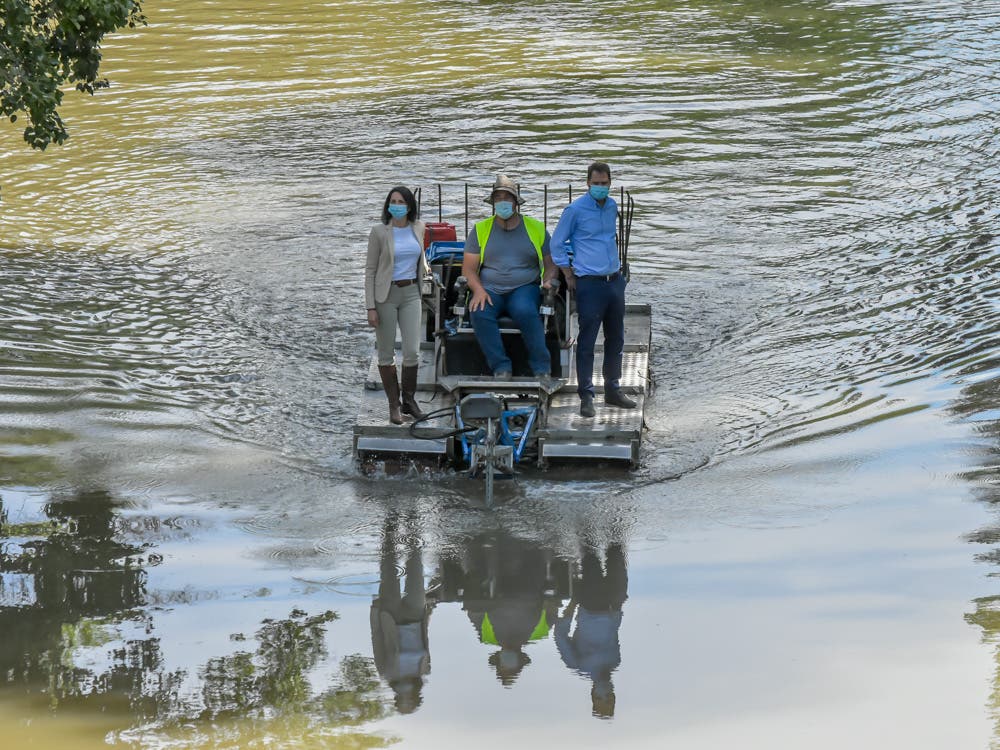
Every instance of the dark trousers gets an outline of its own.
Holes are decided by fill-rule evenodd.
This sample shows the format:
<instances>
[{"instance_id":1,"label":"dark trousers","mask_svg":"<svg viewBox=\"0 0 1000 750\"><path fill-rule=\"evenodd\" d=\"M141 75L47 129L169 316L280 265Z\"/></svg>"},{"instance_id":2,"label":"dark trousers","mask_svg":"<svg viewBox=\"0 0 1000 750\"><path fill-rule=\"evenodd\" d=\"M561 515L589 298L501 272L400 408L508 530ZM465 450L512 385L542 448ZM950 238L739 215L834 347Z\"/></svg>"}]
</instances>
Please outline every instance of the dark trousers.
<instances>
[{"instance_id":1,"label":"dark trousers","mask_svg":"<svg viewBox=\"0 0 1000 750\"><path fill-rule=\"evenodd\" d=\"M599 328L604 327L604 342L603 376L606 390L620 387L624 341L625 280L620 276L610 282L600 278L578 278L576 284L576 298L579 329L578 333L576 362L577 368L578 392L581 396L594 394L593 378L594 350Z\"/></svg>"},{"instance_id":2,"label":"dark trousers","mask_svg":"<svg viewBox=\"0 0 1000 750\"><path fill-rule=\"evenodd\" d=\"M590 549L585 550L581 563L581 571L582 577L579 594L581 607L593 612L620 611L624 602L627 598L627 566L623 547L619 544L615 543L608 546L606 552L606 572L602 568L601 562L596 552Z\"/></svg>"},{"instance_id":3,"label":"dark trousers","mask_svg":"<svg viewBox=\"0 0 1000 750\"><path fill-rule=\"evenodd\" d=\"M544 328L539 314L540 290L537 283L528 283L504 294L489 290L492 302L480 310L470 313L470 319L478 342L493 374L503 371L512 372L512 363L504 347L499 326L499 318L506 313L519 327L526 347L533 376L548 375L551 371L551 356L546 344Z\"/></svg>"}]
</instances>

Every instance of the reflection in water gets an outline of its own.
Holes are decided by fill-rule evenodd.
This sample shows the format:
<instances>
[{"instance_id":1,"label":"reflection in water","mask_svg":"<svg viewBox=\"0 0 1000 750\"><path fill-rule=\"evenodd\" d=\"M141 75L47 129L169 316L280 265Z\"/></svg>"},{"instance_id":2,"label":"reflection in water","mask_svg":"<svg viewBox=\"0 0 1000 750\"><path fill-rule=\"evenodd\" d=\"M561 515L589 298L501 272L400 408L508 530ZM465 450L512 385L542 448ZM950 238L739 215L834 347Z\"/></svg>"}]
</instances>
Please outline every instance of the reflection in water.
<instances>
[{"instance_id":1,"label":"reflection in water","mask_svg":"<svg viewBox=\"0 0 1000 750\"><path fill-rule=\"evenodd\" d=\"M989 504L997 504L997 251L996 69L1000 28L997 2L682 0L509 2L307 3L293 12L278 2L163 3L147 31L114 39L106 55L115 88L94 99L67 101L74 139L61 150L28 154L15 127L0 131L6 149L0 233L0 484L37 487L83 484L139 493L150 486L280 518L288 496L337 497L321 507L331 526L363 531L348 563L305 542L301 559L336 567L374 560L364 540L378 536L382 518L358 520L336 483L351 482L349 429L372 338L362 321L357 274L371 207L389 174L410 185L487 185L501 168L525 175L529 208L540 209L542 184L561 185L596 155L610 162L638 200L631 299L655 305L653 371L658 379L642 476L650 490L622 478L606 494L631 493L651 523L632 550L689 519L726 516L711 500L729 492L769 525L781 519L773 498L790 484L807 515L830 494L863 495L887 472L918 484L946 440L913 447L905 439L915 413L939 419L955 388L972 383L958 408L989 445L968 482ZM294 744L401 709L431 715L426 630L404 602L418 582L416 550L401 542L412 576L385 576L378 630L370 645L366 602L356 643L343 647L343 622L274 596L252 606L225 592L235 568L156 586L164 571L146 552L152 533L122 534L108 494L80 494L49 504L37 520L5 519L0 549L0 685L33 699L29 720L73 702L88 719L99 714L190 746L224 741ZM550 657L566 678L560 654L593 684L598 716L612 713L611 678L624 696L633 663L615 669L615 594L593 610L582 594L593 563L560 546L531 545L482 523L435 571L445 601L461 604L471 645L489 644L489 673L475 657L465 668L512 685L503 699L519 698ZM698 730L745 698L690 694ZM830 533L826 575L855 559L853 544ZM901 526L895 537L870 544L919 554L926 538ZM984 597L971 617L994 640L1000 602ZM897 594L895 582L844 588L861 603ZM766 572L751 582L757 613L773 613ZM560 514L545 479L525 481L532 499ZM194 587L220 602L208 617L195 599L163 594ZM450 526L449 503L435 503L426 538ZM185 540L183 554L215 558L214 538ZM584 614L601 611L606 641L595 647ZM792 732L801 713L783 703L772 724ZM411 637L392 663L384 643L393 628ZM714 536L689 556L713 561L726 540ZM305 539L289 518L262 532ZM657 481L695 466L706 468L667 489ZM383 680L419 674L399 695L383 687ZM460 222L461 195L446 197L445 218ZM821 680L825 643L805 650ZM985 528L973 538L990 548L1000 540L1000 528ZM222 637L204 645L185 616ZM881 680L879 661L868 660L859 681ZM871 618L856 615L843 624L876 634ZM914 731L955 720L922 713ZM574 475L565 482L567 494L594 492ZM734 685L745 672L729 662L718 669ZM693 662L678 679L694 683L705 665ZM499 58L518 71L518 85L491 63ZM632 588L649 583L633 554ZM907 612L896 621L901 636L919 623ZM604 578L612 576L612 551L601 546ZM399 492L410 499L427 491L413 483ZM463 486L439 477L452 498ZM761 540L749 559L771 552ZM709 589L715 605L731 592Z\"/></svg>"},{"instance_id":2,"label":"reflection in water","mask_svg":"<svg viewBox=\"0 0 1000 750\"><path fill-rule=\"evenodd\" d=\"M332 656L330 629L340 618L333 610L310 612L295 605L283 616L259 619L251 637L207 621L199 624L198 642L215 643L207 653L187 658L164 648L160 630L165 617L214 602L212 578L203 582L207 595L173 600L151 581L149 570L162 560L150 543L133 543L132 536L168 536L176 521L164 525L151 518L127 519L109 492L83 492L39 504L39 517L28 520L23 507L13 511L0 500L3 542L0 546L0 671L4 685L59 712L68 708L98 711L112 723L109 732L123 741L141 744L165 740L182 747L244 746L262 738L318 741L332 733L361 747L382 745L391 740L368 733L367 727L393 713L410 714L420 707L431 664L430 615L435 606L460 603L478 641L491 647L485 662L503 686L514 687L534 656L546 650L591 682L594 714L614 715L613 673L620 661L618 634L627 581L623 543L611 543L603 554L587 543L579 560L549 545L499 528L451 538L442 546L427 591L424 561L426 553L418 517L390 511L383 517L378 590L369 608L373 658L349 650ZM438 645L463 650L469 643Z\"/></svg>"},{"instance_id":3,"label":"reflection in water","mask_svg":"<svg viewBox=\"0 0 1000 750\"><path fill-rule=\"evenodd\" d=\"M620 539L609 543L603 556L598 548L584 541L580 560L565 558L543 544L521 539L501 529L468 537L460 547L461 555L449 554L442 559L439 584L442 601L460 601L481 642L495 647L487 659L501 684L510 688L532 661L528 651L552 643L567 667L590 680L593 715L608 718L614 715L615 698L612 674L620 663L619 629L622 621L622 606L627 597L627 569L624 544Z\"/></svg>"},{"instance_id":4,"label":"reflection in water","mask_svg":"<svg viewBox=\"0 0 1000 750\"><path fill-rule=\"evenodd\" d=\"M400 713L411 713L421 704L424 677L430 670L428 631L430 613L433 606L426 596L421 549L414 534L407 535L406 561L403 576L405 581L402 594L399 572L397 568L397 547L400 541L397 532L398 517L391 513L385 518L380 559L380 573L378 595L372 602L370 614L374 660L379 673L392 689L395 697L395 706Z\"/></svg>"},{"instance_id":5,"label":"reflection in water","mask_svg":"<svg viewBox=\"0 0 1000 750\"><path fill-rule=\"evenodd\" d=\"M993 596L976 599L976 611L966 615L966 621L981 628L984 642L991 644L993 648L993 658L995 665L993 687L989 696L988 705L993 718L994 726L994 743L1000 743L1000 597Z\"/></svg>"},{"instance_id":6,"label":"reflection in water","mask_svg":"<svg viewBox=\"0 0 1000 750\"><path fill-rule=\"evenodd\" d=\"M387 740L350 731L387 714L374 663L363 655L349 654L328 665L327 629L338 617L332 610L313 615L296 608L287 617L263 620L250 644L180 669L168 668L167 661L183 655L163 653L156 621L166 607L150 605L147 567L160 559L145 545L126 542L128 528L109 493L97 490L49 500L35 520L18 519L0 497L0 677L0 690L10 699L20 696L37 708L45 704L50 712L86 710L105 717L123 741L141 743L165 736L181 747L247 746L263 737L301 741L338 734L358 747L384 746ZM313 677L321 667L326 676L322 688L314 687ZM146 530L156 533L157 520L144 518ZM230 633L230 642L240 644L247 640L241 633ZM201 626L206 637L213 633L212 623ZM191 607L191 601L180 601L173 607Z\"/></svg>"},{"instance_id":7,"label":"reflection in water","mask_svg":"<svg viewBox=\"0 0 1000 750\"><path fill-rule=\"evenodd\" d=\"M341 661L338 680L322 690L314 690L309 676L328 656L325 644L325 626L337 617L332 611L312 616L296 609L286 619L265 621L256 635L258 646L254 652L243 651L209 660L200 671L203 699L200 705L175 706L167 715L162 730L190 739L189 721L211 722L213 726L212 744L224 741L236 747L245 747L265 737L306 739L325 736L332 728L358 726L385 715L385 708L379 694L378 681L370 660L357 655L347 656ZM366 737L354 736L360 746L381 745Z\"/></svg>"},{"instance_id":8,"label":"reflection in water","mask_svg":"<svg viewBox=\"0 0 1000 750\"><path fill-rule=\"evenodd\" d=\"M1000 357L994 356L987 348L986 355L975 358L965 367L962 376L972 382L963 389L961 396L952 403L951 410L961 418L973 424L982 441L978 455L978 464L964 473L980 500L995 509L1000 508L1000 483L998 479L998 466L1000 462L1000 415L997 410L1000 399ZM966 621L982 629L982 639L993 647L994 670L993 687L989 699L989 705L994 722L994 743L1000 746L1000 596L986 596L975 599L975 611L966 615ZM977 556L980 561L993 566L1000 564L1000 519L968 536L971 542L987 546L989 550Z\"/></svg>"},{"instance_id":9,"label":"reflection in water","mask_svg":"<svg viewBox=\"0 0 1000 750\"><path fill-rule=\"evenodd\" d=\"M559 604L568 588L568 564L554 559L550 551L505 533L497 531L475 535L465 542L462 558L447 556L441 564L441 596L444 601L460 601L481 642L497 648L487 658L503 686L511 686L531 660L525 649L528 645L547 638Z\"/></svg>"},{"instance_id":10,"label":"reflection in water","mask_svg":"<svg viewBox=\"0 0 1000 750\"><path fill-rule=\"evenodd\" d=\"M148 621L140 609L145 603L145 570L137 563L145 549L119 540L119 520L108 492L94 491L53 499L43 507L44 520L12 524L9 510L0 497L0 617L0 685L49 696L52 707L76 703L104 711L121 705L122 697L138 716L148 716L153 709L142 694L145 674L160 665L159 641L154 638L130 640L114 651L104 668L80 669L71 658L74 651L98 646L112 639L115 628L128 621L141 626Z\"/></svg>"},{"instance_id":11,"label":"reflection in water","mask_svg":"<svg viewBox=\"0 0 1000 750\"><path fill-rule=\"evenodd\" d=\"M621 662L619 631L622 619L622 606L627 597L627 568L624 550L620 543L612 543L606 550L604 569L596 551L588 547L584 551L581 566L581 578L572 598L555 624L554 632L556 645L563 660L568 667L590 678L592 682L591 696L594 716L613 717L615 707L615 697L612 674ZM575 629L571 632L571 625L575 615Z\"/></svg>"}]
</instances>

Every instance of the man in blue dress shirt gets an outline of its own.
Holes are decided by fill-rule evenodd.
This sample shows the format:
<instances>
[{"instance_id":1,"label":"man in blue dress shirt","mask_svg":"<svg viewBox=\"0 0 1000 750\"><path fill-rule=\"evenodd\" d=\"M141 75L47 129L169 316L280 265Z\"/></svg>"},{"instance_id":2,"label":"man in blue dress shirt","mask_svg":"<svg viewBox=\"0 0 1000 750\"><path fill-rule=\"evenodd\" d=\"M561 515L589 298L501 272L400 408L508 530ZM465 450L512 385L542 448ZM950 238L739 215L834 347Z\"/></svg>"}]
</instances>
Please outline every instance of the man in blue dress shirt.
<instances>
[{"instance_id":1,"label":"man in blue dress shirt","mask_svg":"<svg viewBox=\"0 0 1000 750\"><path fill-rule=\"evenodd\" d=\"M605 162L595 162L588 167L587 178L588 192L574 201L565 209L551 238L551 257L564 275L568 288L576 294L578 319L577 362L578 393L581 399L580 414L585 417L595 416L593 375L594 349L599 328L604 328L604 349L603 372L606 404L628 409L636 408L636 403L621 392L620 384L624 343L625 285L615 239L617 224L617 203L610 197L611 169ZM571 264L566 247L567 240L572 244L573 258Z\"/></svg>"}]
</instances>

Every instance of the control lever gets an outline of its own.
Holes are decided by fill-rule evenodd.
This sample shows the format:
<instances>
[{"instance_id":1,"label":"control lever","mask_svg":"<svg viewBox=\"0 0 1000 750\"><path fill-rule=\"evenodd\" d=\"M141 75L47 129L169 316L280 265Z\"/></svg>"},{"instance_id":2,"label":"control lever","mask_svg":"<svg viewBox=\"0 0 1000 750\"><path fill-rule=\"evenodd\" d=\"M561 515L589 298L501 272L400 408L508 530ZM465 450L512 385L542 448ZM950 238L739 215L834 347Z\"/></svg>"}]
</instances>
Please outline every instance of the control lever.
<instances>
[{"instance_id":1,"label":"control lever","mask_svg":"<svg viewBox=\"0 0 1000 750\"><path fill-rule=\"evenodd\" d=\"M555 301L557 296L560 283L558 279L555 279L550 282L550 287L543 290L543 297L539 309L539 313L546 319L554 314L555 310Z\"/></svg>"},{"instance_id":2,"label":"control lever","mask_svg":"<svg viewBox=\"0 0 1000 750\"><path fill-rule=\"evenodd\" d=\"M466 310L465 304L468 292L468 282L467 278L463 276L459 276L455 282L456 298L455 303L452 308L452 313L461 320L465 316Z\"/></svg>"}]
</instances>

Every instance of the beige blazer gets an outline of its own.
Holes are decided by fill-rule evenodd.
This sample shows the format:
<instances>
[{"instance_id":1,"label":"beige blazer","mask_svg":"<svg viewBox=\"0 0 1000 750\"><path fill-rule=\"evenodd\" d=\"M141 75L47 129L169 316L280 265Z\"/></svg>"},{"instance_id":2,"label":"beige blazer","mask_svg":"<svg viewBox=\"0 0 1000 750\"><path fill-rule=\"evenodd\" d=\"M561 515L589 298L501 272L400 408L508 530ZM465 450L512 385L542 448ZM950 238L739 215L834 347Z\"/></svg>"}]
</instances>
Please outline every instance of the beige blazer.
<instances>
[{"instance_id":1,"label":"beige blazer","mask_svg":"<svg viewBox=\"0 0 1000 750\"><path fill-rule=\"evenodd\" d=\"M365 309L373 309L376 303L382 303L387 299L391 284L395 260L394 247L394 237L392 226L380 223L373 228L370 234L365 267ZM418 220L410 224L420 246L424 247L425 224ZM418 261L418 279L431 272L425 255L422 251Z\"/></svg>"}]
</instances>

